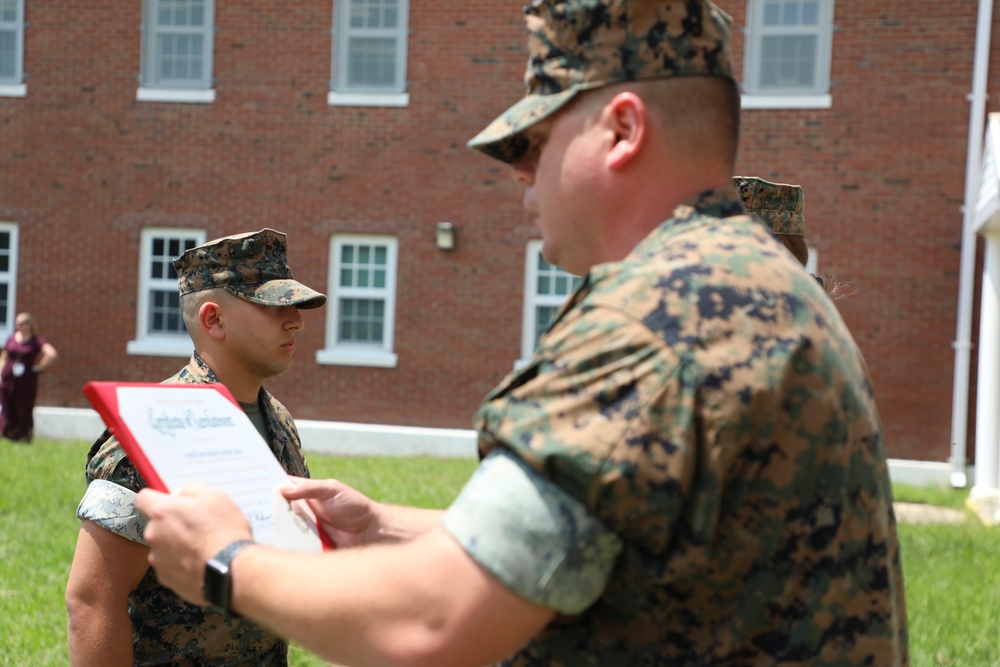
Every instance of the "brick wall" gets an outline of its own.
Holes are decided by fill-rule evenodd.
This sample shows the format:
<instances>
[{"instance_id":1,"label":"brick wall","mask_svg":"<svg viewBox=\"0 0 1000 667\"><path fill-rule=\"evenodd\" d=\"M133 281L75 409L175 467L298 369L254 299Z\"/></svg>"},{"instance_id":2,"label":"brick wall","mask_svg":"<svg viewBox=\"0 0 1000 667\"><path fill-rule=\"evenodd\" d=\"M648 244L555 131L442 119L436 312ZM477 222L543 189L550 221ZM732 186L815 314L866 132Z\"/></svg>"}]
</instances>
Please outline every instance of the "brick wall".
<instances>
[{"instance_id":1,"label":"brick wall","mask_svg":"<svg viewBox=\"0 0 1000 667\"><path fill-rule=\"evenodd\" d=\"M0 98L0 218L21 224L18 308L32 310L62 357L57 370L43 378L40 405L85 407L80 387L89 379L154 380L173 374L183 360L126 355L125 344L135 336L139 232L149 226L205 228L208 238L269 226L289 232L290 263L298 279L326 291L331 233L390 233L400 240L394 369L316 365L314 352L323 347L325 310L308 312L293 372L267 384L300 418L467 428L478 402L519 356L525 242L536 236L505 167L467 150L463 143L522 93L523 45L519 0L411 3L408 73L410 101L408 108L329 107L331 3L306 0L283 4L249 0L217 2L214 70L217 101L209 105L137 102L140 2L122 7L84 0L68 5L27 4L26 54L27 98ZM739 172L802 184L807 195L808 240L819 250L821 270L844 282L851 295L838 303L871 367L892 457L943 460L948 456L960 232L976 8L973 2L837 0L830 110L745 110ZM434 248L434 224L446 220L457 224L458 247L451 253ZM721 2L742 28L745 2ZM993 48L991 90L1000 70L1000 48ZM737 30L736 55L742 55L742 33Z\"/></svg>"}]
</instances>

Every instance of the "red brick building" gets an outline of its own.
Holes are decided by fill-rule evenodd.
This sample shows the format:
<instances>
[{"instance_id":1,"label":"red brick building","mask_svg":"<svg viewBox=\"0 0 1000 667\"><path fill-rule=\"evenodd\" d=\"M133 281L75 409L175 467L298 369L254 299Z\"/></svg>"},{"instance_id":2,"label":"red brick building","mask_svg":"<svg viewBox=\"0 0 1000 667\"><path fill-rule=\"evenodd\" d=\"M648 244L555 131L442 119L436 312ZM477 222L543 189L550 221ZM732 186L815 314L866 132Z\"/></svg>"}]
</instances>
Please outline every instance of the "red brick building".
<instances>
[{"instance_id":1,"label":"red brick building","mask_svg":"<svg viewBox=\"0 0 1000 667\"><path fill-rule=\"evenodd\" d=\"M388 0L295 1L150 0L122 5L83 0L55 5L27 0L0 0L0 261L0 335L9 333L15 311L30 310L60 354L59 365L42 380L40 406L87 407L81 388L87 380L155 380L176 372L190 348L177 324L167 260L185 246L230 233L272 227L289 233L290 263L298 279L332 296L326 309L308 312L293 372L267 384L298 418L467 429L480 398L526 353L538 322L570 287L565 275L537 261L536 236L506 168L465 148L463 143L520 95L525 54L519 0L459 2ZM734 49L746 91L739 172L804 186L809 238L820 272L842 281L849 296L837 302L871 366L891 457L942 462L949 457L960 256L977 8L972 1L721 0L736 24ZM1000 110L1000 16L993 15L988 111ZM437 223L453 223L454 249L440 249L436 242Z\"/></svg>"}]
</instances>

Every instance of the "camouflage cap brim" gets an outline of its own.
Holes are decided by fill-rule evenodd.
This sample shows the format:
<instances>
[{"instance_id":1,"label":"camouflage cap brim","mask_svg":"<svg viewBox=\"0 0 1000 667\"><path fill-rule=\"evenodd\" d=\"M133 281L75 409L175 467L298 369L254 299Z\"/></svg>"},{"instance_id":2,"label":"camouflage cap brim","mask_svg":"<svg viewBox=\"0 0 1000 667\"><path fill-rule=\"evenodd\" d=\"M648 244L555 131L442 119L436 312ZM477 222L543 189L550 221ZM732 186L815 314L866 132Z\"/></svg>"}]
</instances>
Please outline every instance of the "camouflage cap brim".
<instances>
[{"instance_id":1,"label":"camouflage cap brim","mask_svg":"<svg viewBox=\"0 0 1000 667\"><path fill-rule=\"evenodd\" d=\"M519 160L529 148L529 142L523 133L533 125L553 114L573 98L580 89L569 89L558 93L546 95L529 95L523 98L512 106L467 143L468 147L478 150L491 157L512 164Z\"/></svg>"},{"instance_id":2,"label":"camouflage cap brim","mask_svg":"<svg viewBox=\"0 0 1000 667\"><path fill-rule=\"evenodd\" d=\"M232 284L224 286L226 290L244 300L264 306L294 306L300 309L312 309L322 307L327 301L327 296L312 289L293 279L272 280L260 285L254 284Z\"/></svg>"}]
</instances>

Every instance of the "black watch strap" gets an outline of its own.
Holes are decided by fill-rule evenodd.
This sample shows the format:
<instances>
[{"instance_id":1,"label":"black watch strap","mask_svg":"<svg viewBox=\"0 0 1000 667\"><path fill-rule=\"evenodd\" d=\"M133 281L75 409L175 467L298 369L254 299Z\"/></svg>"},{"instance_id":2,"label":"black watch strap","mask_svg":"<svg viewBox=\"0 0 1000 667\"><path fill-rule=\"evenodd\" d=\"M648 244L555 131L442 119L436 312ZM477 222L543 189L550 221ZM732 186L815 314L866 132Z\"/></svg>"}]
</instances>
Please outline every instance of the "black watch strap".
<instances>
[{"instance_id":1,"label":"black watch strap","mask_svg":"<svg viewBox=\"0 0 1000 667\"><path fill-rule=\"evenodd\" d=\"M204 597L209 604L222 612L236 616L230 609L230 604L232 588L232 578L230 563L239 552L254 543L251 539L241 539L228 544L206 563L202 587Z\"/></svg>"},{"instance_id":2,"label":"black watch strap","mask_svg":"<svg viewBox=\"0 0 1000 667\"><path fill-rule=\"evenodd\" d=\"M213 560L227 567L236 554L246 547L254 543L253 539L241 539L233 542L227 545L214 556Z\"/></svg>"}]
</instances>

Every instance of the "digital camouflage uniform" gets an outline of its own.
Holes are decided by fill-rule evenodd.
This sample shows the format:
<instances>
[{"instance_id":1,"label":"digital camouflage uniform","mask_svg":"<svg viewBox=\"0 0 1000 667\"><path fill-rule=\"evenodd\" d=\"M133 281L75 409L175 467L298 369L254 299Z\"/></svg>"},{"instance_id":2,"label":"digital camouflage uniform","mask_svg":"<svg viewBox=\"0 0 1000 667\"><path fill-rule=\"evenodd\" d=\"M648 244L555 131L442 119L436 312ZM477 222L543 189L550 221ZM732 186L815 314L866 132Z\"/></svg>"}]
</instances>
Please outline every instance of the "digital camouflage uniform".
<instances>
[{"instance_id":1,"label":"digital camouflage uniform","mask_svg":"<svg viewBox=\"0 0 1000 667\"><path fill-rule=\"evenodd\" d=\"M511 376L488 396L476 417L482 455L504 449L575 501L555 504L557 515L576 502L620 539L620 553L596 601L577 615L561 617L506 664L524 666L718 665L723 666L806 665L906 665L906 627L899 553L882 433L865 364L840 316L818 285L758 222L745 215L735 190L717 191L681 208L622 261L596 266L541 339L529 366ZM478 562L525 597L547 605L544 581L528 587L517 578L533 565L509 563L496 554L531 538L515 521L500 520L453 532ZM609 547L589 542L582 553L538 554L540 579L562 578L588 589L587 555Z\"/></svg>"},{"instance_id":2,"label":"digital camouflage uniform","mask_svg":"<svg viewBox=\"0 0 1000 667\"><path fill-rule=\"evenodd\" d=\"M129 611L133 627L134 656L136 665L213 666L287 665L287 642L252 622L186 603L158 582L152 567L129 597ZM295 280L287 263L286 234L270 229L219 238L184 252L172 265L178 277L179 295L219 288L249 302L265 306L294 306L301 309L321 307L327 297ZM116 440L105 432L90 449L87 468L88 489L76 514L130 540L143 544L142 530L146 520L134 510L134 495L146 485ZM295 423L283 405L261 387L257 398L269 436L265 438L279 463L291 475L309 477ZM187 366L165 383L198 384L220 381L196 352Z\"/></svg>"},{"instance_id":3,"label":"digital camouflage uniform","mask_svg":"<svg viewBox=\"0 0 1000 667\"><path fill-rule=\"evenodd\" d=\"M159 582L151 567L129 598L129 613L132 620L135 664L183 666L287 665L287 644L276 635L250 621L221 614L211 609L188 604ZM145 544L141 533L146 521L134 508L134 495L146 485L118 442L106 431L90 449L86 473L88 490L76 514L132 541ZM282 404L262 388L258 398L270 434L269 447L288 474L309 477L309 472L301 450L300 439L292 417ZM165 383L176 384L199 384L220 382L212 370L195 354L188 365Z\"/></svg>"},{"instance_id":4,"label":"digital camouflage uniform","mask_svg":"<svg viewBox=\"0 0 1000 667\"><path fill-rule=\"evenodd\" d=\"M559 612L555 620L503 664L516 667L657 666L711 667L907 666L907 633L898 541L881 427L865 362L837 311L815 280L745 208L735 187L705 193L681 206L622 260L595 265L539 341L530 364L510 375L484 401L476 417L482 464L444 516L443 525L475 561L523 598ZM587 89L623 81L696 75L733 78L729 18L707 0L537 0L525 10L529 53L525 97L469 142L469 146L504 162L516 162L530 144L525 131Z\"/></svg>"}]
</instances>

